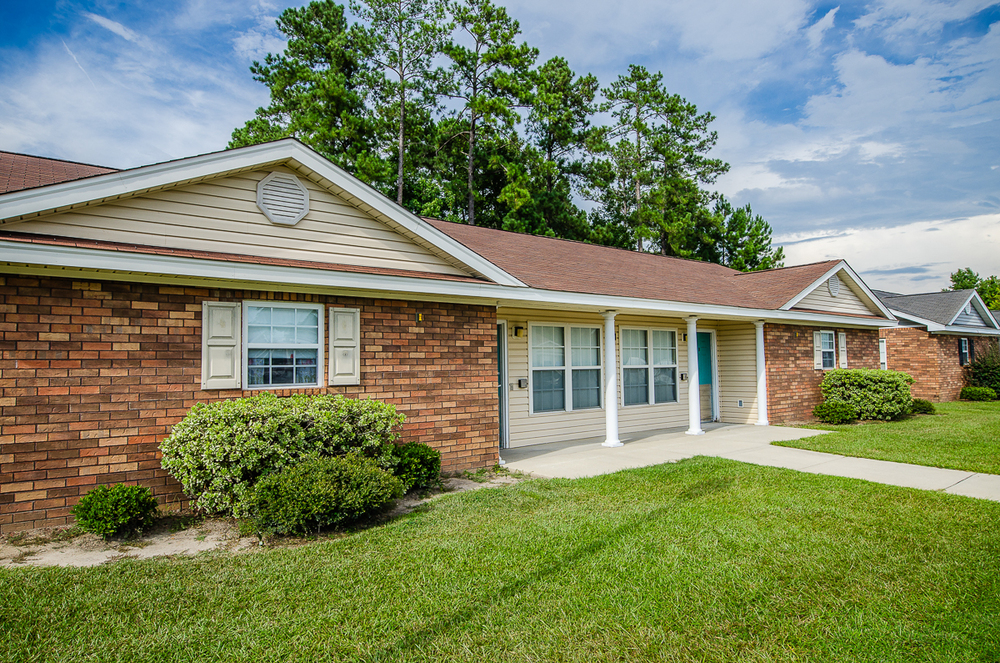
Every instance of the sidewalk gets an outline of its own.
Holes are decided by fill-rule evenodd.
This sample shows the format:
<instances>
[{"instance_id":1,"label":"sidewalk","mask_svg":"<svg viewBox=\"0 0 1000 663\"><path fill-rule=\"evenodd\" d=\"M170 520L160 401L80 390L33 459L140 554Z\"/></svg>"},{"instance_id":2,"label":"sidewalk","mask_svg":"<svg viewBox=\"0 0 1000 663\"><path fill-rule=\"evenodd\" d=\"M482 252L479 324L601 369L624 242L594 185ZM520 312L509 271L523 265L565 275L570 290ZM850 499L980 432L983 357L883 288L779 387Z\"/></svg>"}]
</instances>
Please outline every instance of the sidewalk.
<instances>
[{"instance_id":1,"label":"sidewalk","mask_svg":"<svg viewBox=\"0 0 1000 663\"><path fill-rule=\"evenodd\" d=\"M813 473L861 479L885 484L937 491L1000 502L1000 476L853 457L770 445L771 441L792 440L827 433L823 431L775 426L756 426L725 424L704 424L706 435L690 436L680 429L621 436L624 447L606 448L601 446L602 438L522 447L502 450L501 455L508 469L546 478L579 478L679 460L699 455L720 457L760 465L778 467Z\"/></svg>"}]
</instances>

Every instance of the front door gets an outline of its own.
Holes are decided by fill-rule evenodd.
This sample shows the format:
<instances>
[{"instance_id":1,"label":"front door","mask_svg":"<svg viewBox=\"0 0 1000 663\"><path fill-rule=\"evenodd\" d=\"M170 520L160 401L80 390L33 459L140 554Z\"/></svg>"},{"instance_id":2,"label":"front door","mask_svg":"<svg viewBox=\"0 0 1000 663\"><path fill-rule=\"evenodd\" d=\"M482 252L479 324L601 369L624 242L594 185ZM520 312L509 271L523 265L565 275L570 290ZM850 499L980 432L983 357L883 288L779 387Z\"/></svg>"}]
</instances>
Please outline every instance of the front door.
<instances>
[{"instance_id":1,"label":"front door","mask_svg":"<svg viewBox=\"0 0 1000 663\"><path fill-rule=\"evenodd\" d=\"M710 332L697 332L698 367L701 399L701 417L704 422L713 420L714 405L713 400L713 387L712 336Z\"/></svg>"}]
</instances>

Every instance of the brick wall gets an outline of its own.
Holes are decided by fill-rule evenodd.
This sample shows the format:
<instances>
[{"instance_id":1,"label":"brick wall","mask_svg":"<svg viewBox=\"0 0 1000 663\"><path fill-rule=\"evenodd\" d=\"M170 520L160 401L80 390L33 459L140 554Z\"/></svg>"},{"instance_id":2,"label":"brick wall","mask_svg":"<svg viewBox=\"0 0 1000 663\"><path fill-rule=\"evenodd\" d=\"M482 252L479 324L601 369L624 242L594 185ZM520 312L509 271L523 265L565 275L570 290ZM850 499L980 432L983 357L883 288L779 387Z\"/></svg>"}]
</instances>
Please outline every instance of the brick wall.
<instances>
[{"instance_id":1,"label":"brick wall","mask_svg":"<svg viewBox=\"0 0 1000 663\"><path fill-rule=\"evenodd\" d=\"M811 410L823 400L819 386L826 371L814 369L813 332L821 329L817 327L772 324L765 324L764 334L768 387L768 416L771 423L792 423L814 421ZM822 327L827 331L842 332L847 334L848 368L879 368L878 330L862 330ZM837 354L839 367L839 344Z\"/></svg>"},{"instance_id":2,"label":"brick wall","mask_svg":"<svg viewBox=\"0 0 1000 663\"><path fill-rule=\"evenodd\" d=\"M314 302L361 309L361 386L298 390L294 392L331 393L378 398L394 404L408 416L401 439L421 441L441 450L443 470L452 471L494 465L498 456L498 424L495 308L479 306L195 288L115 282L92 282L0 275L0 522L0 532L66 524L71 506L96 484L134 482L151 487L161 503L180 504L180 486L159 467L158 443L194 403L250 395L255 392L200 390L202 300L281 300ZM277 395L290 395L293 390L274 390Z\"/></svg>"},{"instance_id":3,"label":"brick wall","mask_svg":"<svg viewBox=\"0 0 1000 663\"><path fill-rule=\"evenodd\" d=\"M881 330L881 335L886 341L888 367L892 370L898 370L910 374L915 381L910 390L913 397L938 402L957 400L962 387L966 385L965 369L959 364L959 336L932 334L921 328L894 328ZM975 357L985 353L991 344L995 345L998 341L984 337L969 337L974 344Z\"/></svg>"}]
</instances>

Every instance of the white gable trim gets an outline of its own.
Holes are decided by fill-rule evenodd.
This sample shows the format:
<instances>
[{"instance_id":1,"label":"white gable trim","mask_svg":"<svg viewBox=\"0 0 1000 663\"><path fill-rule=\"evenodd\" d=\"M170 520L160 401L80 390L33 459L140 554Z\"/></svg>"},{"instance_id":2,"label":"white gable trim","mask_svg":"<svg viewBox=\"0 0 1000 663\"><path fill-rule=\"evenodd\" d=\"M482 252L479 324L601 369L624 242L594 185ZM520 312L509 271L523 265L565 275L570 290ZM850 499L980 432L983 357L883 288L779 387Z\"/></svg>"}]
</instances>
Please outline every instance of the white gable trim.
<instances>
[{"instance_id":1,"label":"white gable trim","mask_svg":"<svg viewBox=\"0 0 1000 663\"><path fill-rule=\"evenodd\" d=\"M244 171L293 161L313 171L346 193L354 204L366 205L389 219L396 230L420 239L455 260L475 274L504 285L526 287L524 283L353 177L295 139L288 139L145 166L88 178L0 195L0 218L9 220L30 215L59 211L87 204L97 203L146 191L219 176L236 171Z\"/></svg>"},{"instance_id":2,"label":"white gable trim","mask_svg":"<svg viewBox=\"0 0 1000 663\"><path fill-rule=\"evenodd\" d=\"M971 302L985 323L995 329L1000 328L982 299L979 295L977 291L973 290L965 301L953 317L948 323L949 327L955 324L955 322L962 313L966 306Z\"/></svg>"},{"instance_id":3,"label":"white gable trim","mask_svg":"<svg viewBox=\"0 0 1000 663\"><path fill-rule=\"evenodd\" d=\"M899 321L910 321L925 327L929 333L982 336L1000 336L1000 329L996 328L982 327L969 327L954 325L945 325L904 312L890 309Z\"/></svg>"},{"instance_id":4,"label":"white gable trim","mask_svg":"<svg viewBox=\"0 0 1000 663\"><path fill-rule=\"evenodd\" d=\"M891 320L895 319L889 309L884 306L881 302L846 262L842 260L784 305L779 308L785 311L789 310L816 289L829 281L831 277L842 270L846 272L852 281L864 294L865 303L870 307L874 306L883 315Z\"/></svg>"}]
</instances>

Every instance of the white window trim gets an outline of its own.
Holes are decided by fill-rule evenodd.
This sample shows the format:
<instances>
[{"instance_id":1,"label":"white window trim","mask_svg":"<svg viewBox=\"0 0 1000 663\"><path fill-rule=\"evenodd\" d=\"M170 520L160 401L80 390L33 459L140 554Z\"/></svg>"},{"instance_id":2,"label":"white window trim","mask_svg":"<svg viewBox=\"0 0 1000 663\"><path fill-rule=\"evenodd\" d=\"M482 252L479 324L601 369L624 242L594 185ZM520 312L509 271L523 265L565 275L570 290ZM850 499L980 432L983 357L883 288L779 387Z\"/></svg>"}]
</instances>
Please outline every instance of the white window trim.
<instances>
[{"instance_id":1,"label":"white window trim","mask_svg":"<svg viewBox=\"0 0 1000 663\"><path fill-rule=\"evenodd\" d=\"M527 322L528 386L529 415L546 416L563 414L571 412L583 412L603 410L605 406L604 353L606 340L604 336L602 324L578 324L558 322L534 321ZM540 412L535 412L534 408L533 383L535 370L559 370L559 367L535 367L532 362L532 343L534 327L561 327L564 331L564 365L562 369L564 373L564 409ZM583 408L574 410L572 400L572 372L574 368L584 370L600 369L601 402L599 407ZM589 329L599 329L600 341L600 366L578 367L572 367L572 328Z\"/></svg>"},{"instance_id":2,"label":"white window trim","mask_svg":"<svg viewBox=\"0 0 1000 663\"><path fill-rule=\"evenodd\" d=\"M295 302L260 300L244 300L242 310L242 348L241 352L243 388L247 390L275 390L316 388L325 386L324 357L325 334L324 329L324 305L311 302ZM264 385L250 385L248 378L248 353L250 348L248 328L249 324L248 310L250 306L264 306L274 308L312 308L318 311L318 344L309 344L295 345L294 347L317 350L317 382L312 384ZM257 347L279 349L289 348L288 344L275 344L252 344Z\"/></svg>"},{"instance_id":3,"label":"white window trim","mask_svg":"<svg viewBox=\"0 0 1000 663\"><path fill-rule=\"evenodd\" d=\"M652 327L620 326L618 336L619 391L619 403L622 408L632 408L672 406L680 403L680 371L679 367L681 336L678 328L668 327ZM643 367L624 365L622 340L623 336L621 332L626 330L647 331L647 363L645 367L647 371L647 402L629 405L625 405L624 399L625 391L624 371L628 368L634 369ZM673 365L665 364L658 365L653 362L652 335L654 331L674 332L675 363ZM654 368L675 368L675 400L662 403L655 403Z\"/></svg>"},{"instance_id":4,"label":"white window trim","mask_svg":"<svg viewBox=\"0 0 1000 663\"><path fill-rule=\"evenodd\" d=\"M833 330L822 330L818 330L819 338L820 370L828 371L829 370L833 370L838 368L838 355L837 350L838 346L837 339L837 332ZM833 346L832 350L823 350L822 343L823 334L830 334L833 340ZM833 365L829 367L823 366L822 357L823 353L828 351L833 353Z\"/></svg>"}]
</instances>

